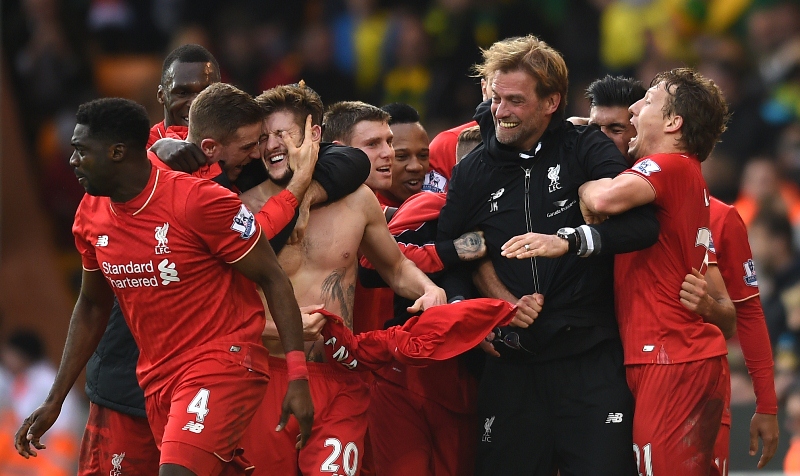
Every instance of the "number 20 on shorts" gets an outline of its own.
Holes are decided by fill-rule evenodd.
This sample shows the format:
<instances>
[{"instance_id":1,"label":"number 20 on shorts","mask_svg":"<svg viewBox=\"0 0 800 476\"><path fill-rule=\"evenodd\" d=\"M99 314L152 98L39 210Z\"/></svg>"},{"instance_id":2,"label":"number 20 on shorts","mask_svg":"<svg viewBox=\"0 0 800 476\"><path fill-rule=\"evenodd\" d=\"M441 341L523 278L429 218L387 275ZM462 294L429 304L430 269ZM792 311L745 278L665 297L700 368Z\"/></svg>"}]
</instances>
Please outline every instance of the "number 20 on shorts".
<instances>
[{"instance_id":1,"label":"number 20 on shorts","mask_svg":"<svg viewBox=\"0 0 800 476\"><path fill-rule=\"evenodd\" d=\"M324 444L325 447L332 447L331 453L322 464L320 468L320 472L326 472L333 473L333 476L355 476L358 465L358 448L354 442L348 442L343 448L340 440L335 438L327 438ZM343 472L339 473L340 465L335 463L341 454L342 457L341 466Z\"/></svg>"}]
</instances>

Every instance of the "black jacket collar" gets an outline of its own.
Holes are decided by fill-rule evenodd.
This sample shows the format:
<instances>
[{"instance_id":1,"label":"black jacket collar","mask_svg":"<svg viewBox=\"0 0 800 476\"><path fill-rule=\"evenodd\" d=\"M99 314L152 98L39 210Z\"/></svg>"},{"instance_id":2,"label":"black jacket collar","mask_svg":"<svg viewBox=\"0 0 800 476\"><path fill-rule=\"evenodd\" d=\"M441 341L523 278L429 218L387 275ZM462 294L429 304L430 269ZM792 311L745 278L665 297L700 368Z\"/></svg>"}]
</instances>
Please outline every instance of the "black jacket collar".
<instances>
[{"instance_id":1,"label":"black jacket collar","mask_svg":"<svg viewBox=\"0 0 800 476\"><path fill-rule=\"evenodd\" d=\"M483 160L492 165L501 166L521 166L527 168L531 166L536 156L554 145L565 128L567 123L563 118L563 113L558 112L552 116L549 125L536 145L528 151L517 151L498 142L496 138L495 131L494 119L491 113L491 100L487 100L477 107L474 119L478 122L486 153L483 156Z\"/></svg>"}]
</instances>

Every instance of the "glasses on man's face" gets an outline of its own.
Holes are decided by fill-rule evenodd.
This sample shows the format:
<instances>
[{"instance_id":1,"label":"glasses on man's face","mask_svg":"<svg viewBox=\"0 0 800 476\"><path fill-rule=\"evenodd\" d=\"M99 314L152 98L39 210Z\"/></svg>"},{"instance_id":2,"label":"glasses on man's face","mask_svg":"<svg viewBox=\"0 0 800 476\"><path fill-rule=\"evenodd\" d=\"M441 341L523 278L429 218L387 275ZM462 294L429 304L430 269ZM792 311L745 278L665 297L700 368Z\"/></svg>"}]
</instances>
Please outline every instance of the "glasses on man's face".
<instances>
[{"instance_id":1,"label":"glasses on man's face","mask_svg":"<svg viewBox=\"0 0 800 476\"><path fill-rule=\"evenodd\" d=\"M497 343L501 343L510 348L516 350L521 350L533 354L534 352L524 347L521 343L519 333L515 331L504 328L495 328L494 331L495 336L492 342L493 344Z\"/></svg>"}]
</instances>

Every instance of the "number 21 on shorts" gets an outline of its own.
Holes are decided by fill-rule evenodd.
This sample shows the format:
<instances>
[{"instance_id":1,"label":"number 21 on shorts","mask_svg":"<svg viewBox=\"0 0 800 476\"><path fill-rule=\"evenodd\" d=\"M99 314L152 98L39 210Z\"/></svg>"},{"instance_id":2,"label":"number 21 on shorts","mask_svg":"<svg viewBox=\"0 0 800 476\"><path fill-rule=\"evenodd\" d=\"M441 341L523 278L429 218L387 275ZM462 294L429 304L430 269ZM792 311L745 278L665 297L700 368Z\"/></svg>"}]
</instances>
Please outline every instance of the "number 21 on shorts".
<instances>
[{"instance_id":1,"label":"number 21 on shorts","mask_svg":"<svg viewBox=\"0 0 800 476\"><path fill-rule=\"evenodd\" d=\"M645 445L640 449L638 445L634 443L633 446L633 450L635 455L638 474L640 476L653 476L652 461L652 448L650 443Z\"/></svg>"}]
</instances>

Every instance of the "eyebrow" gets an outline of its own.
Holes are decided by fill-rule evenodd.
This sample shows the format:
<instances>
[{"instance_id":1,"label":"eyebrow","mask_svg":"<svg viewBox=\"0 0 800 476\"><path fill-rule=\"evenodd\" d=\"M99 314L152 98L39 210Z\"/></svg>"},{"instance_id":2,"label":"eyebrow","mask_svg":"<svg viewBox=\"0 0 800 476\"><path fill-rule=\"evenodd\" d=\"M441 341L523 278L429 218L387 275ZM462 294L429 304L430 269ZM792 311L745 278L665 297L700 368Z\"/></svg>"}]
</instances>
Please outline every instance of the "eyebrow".
<instances>
[{"instance_id":1,"label":"eyebrow","mask_svg":"<svg viewBox=\"0 0 800 476\"><path fill-rule=\"evenodd\" d=\"M257 145L259 141L255 141L244 145L239 149L241 150L247 150L251 149Z\"/></svg>"}]
</instances>

